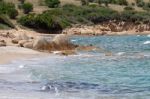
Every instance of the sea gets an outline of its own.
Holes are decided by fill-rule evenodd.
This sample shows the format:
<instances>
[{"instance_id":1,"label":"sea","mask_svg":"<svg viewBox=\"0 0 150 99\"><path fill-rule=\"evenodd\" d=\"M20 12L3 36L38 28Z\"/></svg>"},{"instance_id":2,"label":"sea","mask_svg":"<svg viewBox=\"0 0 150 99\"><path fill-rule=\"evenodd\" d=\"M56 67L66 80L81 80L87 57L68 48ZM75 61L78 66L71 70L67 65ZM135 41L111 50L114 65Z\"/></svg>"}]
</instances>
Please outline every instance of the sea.
<instances>
[{"instance_id":1,"label":"sea","mask_svg":"<svg viewBox=\"0 0 150 99\"><path fill-rule=\"evenodd\" d=\"M150 99L150 35L135 35L131 36L75 36L71 37L72 43L82 45L92 45L98 48L91 51L77 51L77 54L73 55L65 56L53 54L43 57L43 56L31 59L25 59L15 60L8 64L0 65L0 99Z\"/></svg>"}]
</instances>

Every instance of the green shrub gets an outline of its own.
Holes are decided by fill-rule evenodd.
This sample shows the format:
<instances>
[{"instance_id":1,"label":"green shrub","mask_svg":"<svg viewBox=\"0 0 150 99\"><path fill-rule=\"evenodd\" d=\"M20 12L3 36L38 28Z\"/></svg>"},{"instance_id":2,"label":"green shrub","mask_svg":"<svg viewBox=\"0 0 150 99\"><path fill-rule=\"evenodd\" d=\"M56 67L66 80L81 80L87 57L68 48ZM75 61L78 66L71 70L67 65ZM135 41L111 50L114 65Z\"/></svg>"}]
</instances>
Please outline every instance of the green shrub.
<instances>
[{"instance_id":1,"label":"green shrub","mask_svg":"<svg viewBox=\"0 0 150 99\"><path fill-rule=\"evenodd\" d=\"M22 6L22 8L25 14L27 14L33 10L33 4L31 3L24 3Z\"/></svg>"},{"instance_id":2,"label":"green shrub","mask_svg":"<svg viewBox=\"0 0 150 99\"><path fill-rule=\"evenodd\" d=\"M38 29L40 29L50 31L60 31L65 28L72 25L73 24L97 24L110 21L111 20L124 21L135 22L133 23L144 22L142 23L150 22L150 13L142 12L144 13L133 11L135 10L131 10L132 8L125 7L129 10L122 11L124 12L119 12L119 13L107 7L103 7L95 6L97 7L85 6L77 6L73 5L69 4L71 5L65 5L61 8L57 8L46 11L41 14L31 14L21 17L18 22L22 25L33 28Z\"/></svg>"},{"instance_id":3,"label":"green shrub","mask_svg":"<svg viewBox=\"0 0 150 99\"><path fill-rule=\"evenodd\" d=\"M45 2L49 8L55 8L59 6L60 2L59 0L45 0Z\"/></svg>"},{"instance_id":4,"label":"green shrub","mask_svg":"<svg viewBox=\"0 0 150 99\"><path fill-rule=\"evenodd\" d=\"M15 9L10 9L8 12L8 16L12 19L16 19L16 16L18 16L18 11Z\"/></svg>"},{"instance_id":5,"label":"green shrub","mask_svg":"<svg viewBox=\"0 0 150 99\"><path fill-rule=\"evenodd\" d=\"M9 19L6 15L2 14L0 14L0 23L3 24L4 24L12 28L15 28L15 26Z\"/></svg>"},{"instance_id":6,"label":"green shrub","mask_svg":"<svg viewBox=\"0 0 150 99\"><path fill-rule=\"evenodd\" d=\"M0 1L0 12L1 14L5 14L9 16L9 17L13 19L16 18L17 14L18 16L18 12L15 8L15 5L12 3L7 3L2 1L1 3Z\"/></svg>"},{"instance_id":7,"label":"green shrub","mask_svg":"<svg viewBox=\"0 0 150 99\"><path fill-rule=\"evenodd\" d=\"M22 4L24 4L25 0L17 0Z\"/></svg>"},{"instance_id":8,"label":"green shrub","mask_svg":"<svg viewBox=\"0 0 150 99\"><path fill-rule=\"evenodd\" d=\"M144 7L145 6L145 2L142 0L137 0L137 2L136 2L138 7Z\"/></svg>"},{"instance_id":9,"label":"green shrub","mask_svg":"<svg viewBox=\"0 0 150 99\"><path fill-rule=\"evenodd\" d=\"M123 9L126 10L134 10L134 8L130 6L127 6Z\"/></svg>"},{"instance_id":10,"label":"green shrub","mask_svg":"<svg viewBox=\"0 0 150 99\"><path fill-rule=\"evenodd\" d=\"M89 3L89 1L87 0L81 0L81 4L84 5L88 5Z\"/></svg>"}]
</instances>

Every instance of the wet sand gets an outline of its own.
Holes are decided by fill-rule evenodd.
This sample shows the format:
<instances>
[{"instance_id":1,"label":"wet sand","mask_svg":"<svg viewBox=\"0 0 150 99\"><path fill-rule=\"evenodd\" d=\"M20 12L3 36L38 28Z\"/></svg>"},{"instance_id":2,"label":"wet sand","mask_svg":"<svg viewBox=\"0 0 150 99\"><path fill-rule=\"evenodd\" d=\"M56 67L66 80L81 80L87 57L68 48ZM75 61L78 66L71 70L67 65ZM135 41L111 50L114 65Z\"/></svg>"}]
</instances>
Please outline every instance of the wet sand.
<instances>
[{"instance_id":1,"label":"wet sand","mask_svg":"<svg viewBox=\"0 0 150 99\"><path fill-rule=\"evenodd\" d=\"M14 60L23 59L28 58L32 58L36 57L45 56L48 54L46 53L44 53L40 52L25 48L20 47L8 46L6 47L0 47L0 64L4 64L9 63Z\"/></svg>"}]
</instances>

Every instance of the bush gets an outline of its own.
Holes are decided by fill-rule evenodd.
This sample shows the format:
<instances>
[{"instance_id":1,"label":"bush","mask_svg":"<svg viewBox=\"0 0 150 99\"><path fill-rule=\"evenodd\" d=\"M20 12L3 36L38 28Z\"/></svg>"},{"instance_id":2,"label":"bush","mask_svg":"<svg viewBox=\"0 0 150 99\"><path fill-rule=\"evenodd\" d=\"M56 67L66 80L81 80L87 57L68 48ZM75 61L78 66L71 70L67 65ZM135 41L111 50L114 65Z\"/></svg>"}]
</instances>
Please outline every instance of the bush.
<instances>
[{"instance_id":1,"label":"bush","mask_svg":"<svg viewBox=\"0 0 150 99\"><path fill-rule=\"evenodd\" d=\"M16 19L16 16L18 16L18 11L15 9L10 9L8 12L8 16L12 19Z\"/></svg>"},{"instance_id":2,"label":"bush","mask_svg":"<svg viewBox=\"0 0 150 99\"><path fill-rule=\"evenodd\" d=\"M58 8L49 10L44 12L41 14L31 14L24 16L19 19L20 24L21 24L28 27L50 31L60 31L65 28L72 25L73 24L97 24L110 21L111 20L124 21L135 22L135 23L140 21L141 22L150 22L150 14L145 12L142 13L131 10L133 8L127 7L125 8L129 10L126 10L120 13L119 11L119 13L109 8L105 7L93 6L95 7L87 6L81 6L69 5L65 5L61 8Z\"/></svg>"},{"instance_id":3,"label":"bush","mask_svg":"<svg viewBox=\"0 0 150 99\"><path fill-rule=\"evenodd\" d=\"M59 6L60 2L59 0L45 0L45 2L49 8L55 8Z\"/></svg>"},{"instance_id":4,"label":"bush","mask_svg":"<svg viewBox=\"0 0 150 99\"><path fill-rule=\"evenodd\" d=\"M134 8L130 6L127 6L123 9L126 10L134 10Z\"/></svg>"},{"instance_id":5,"label":"bush","mask_svg":"<svg viewBox=\"0 0 150 99\"><path fill-rule=\"evenodd\" d=\"M137 0L136 3L138 7L144 7L145 6L145 2L142 0Z\"/></svg>"},{"instance_id":6,"label":"bush","mask_svg":"<svg viewBox=\"0 0 150 99\"><path fill-rule=\"evenodd\" d=\"M24 4L25 0L17 0L22 4Z\"/></svg>"},{"instance_id":7,"label":"bush","mask_svg":"<svg viewBox=\"0 0 150 99\"><path fill-rule=\"evenodd\" d=\"M7 3L2 1L1 3L0 1L0 12L1 14L5 14L9 16L10 18L15 19L18 14L18 12L15 8L15 5L12 3Z\"/></svg>"},{"instance_id":8,"label":"bush","mask_svg":"<svg viewBox=\"0 0 150 99\"><path fill-rule=\"evenodd\" d=\"M27 14L33 10L33 4L31 3L24 3L22 6L22 8L25 14Z\"/></svg>"},{"instance_id":9,"label":"bush","mask_svg":"<svg viewBox=\"0 0 150 99\"><path fill-rule=\"evenodd\" d=\"M4 24L12 28L15 28L15 26L9 19L6 15L2 14L0 14L0 23L3 24Z\"/></svg>"},{"instance_id":10,"label":"bush","mask_svg":"<svg viewBox=\"0 0 150 99\"><path fill-rule=\"evenodd\" d=\"M18 22L20 22L22 25L33 28L45 30L49 32L53 31L58 32L58 31L62 31L63 28L65 28L70 25L70 24L66 18L62 16L64 14L59 10L55 11L57 10L52 11L54 10L50 11L52 10L44 12L41 14L37 14L39 15L34 14L30 14L26 16L20 18Z\"/></svg>"}]
</instances>

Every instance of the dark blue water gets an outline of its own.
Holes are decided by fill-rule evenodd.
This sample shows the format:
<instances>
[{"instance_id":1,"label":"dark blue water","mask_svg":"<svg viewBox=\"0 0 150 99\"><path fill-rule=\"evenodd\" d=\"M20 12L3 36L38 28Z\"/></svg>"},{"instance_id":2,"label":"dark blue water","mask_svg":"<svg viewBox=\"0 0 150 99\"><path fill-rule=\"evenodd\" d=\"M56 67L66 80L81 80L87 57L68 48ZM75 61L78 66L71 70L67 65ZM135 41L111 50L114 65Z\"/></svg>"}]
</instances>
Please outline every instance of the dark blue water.
<instances>
[{"instance_id":1,"label":"dark blue water","mask_svg":"<svg viewBox=\"0 0 150 99\"><path fill-rule=\"evenodd\" d=\"M23 90L37 92L41 94L49 94L45 99L53 98L64 99L150 99L150 43L144 43L150 41L150 37L144 36L112 36L90 37L86 37L72 37L72 42L76 44L87 45L93 45L101 49L99 50L95 50L88 52L82 51L78 51L77 55L66 56L52 55L49 57L44 58L18 62L13 64L23 64L26 66L22 70L25 74L29 75L29 78L37 83L36 84L32 83L26 83L23 85L28 86ZM22 86L21 83L20 88L16 88L15 90L21 90ZM113 54L108 56L106 54L108 52Z\"/></svg>"}]
</instances>

